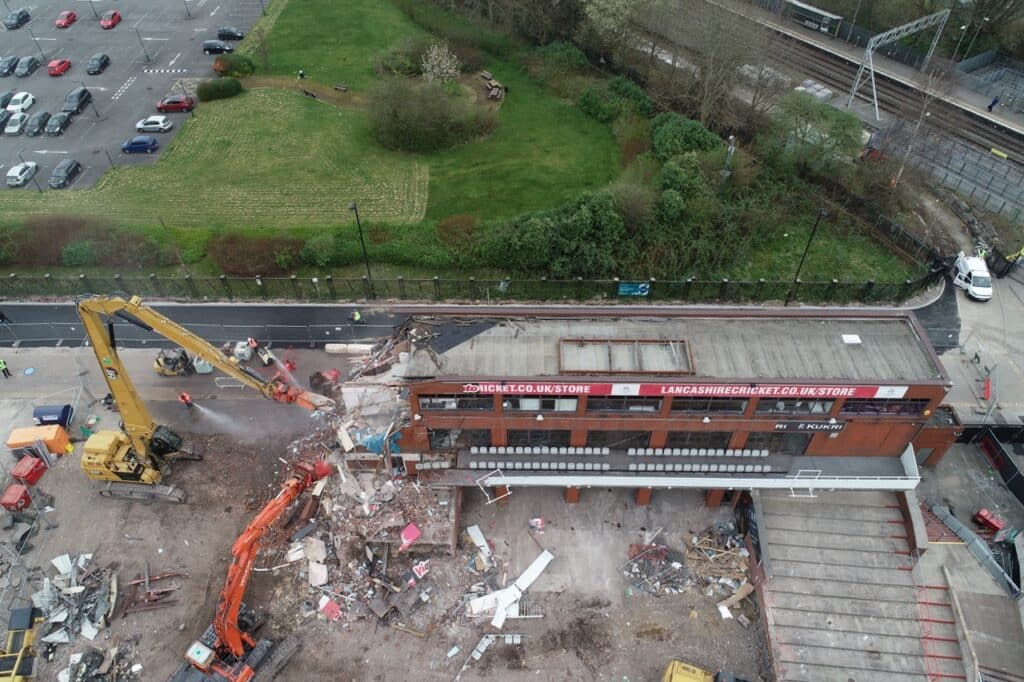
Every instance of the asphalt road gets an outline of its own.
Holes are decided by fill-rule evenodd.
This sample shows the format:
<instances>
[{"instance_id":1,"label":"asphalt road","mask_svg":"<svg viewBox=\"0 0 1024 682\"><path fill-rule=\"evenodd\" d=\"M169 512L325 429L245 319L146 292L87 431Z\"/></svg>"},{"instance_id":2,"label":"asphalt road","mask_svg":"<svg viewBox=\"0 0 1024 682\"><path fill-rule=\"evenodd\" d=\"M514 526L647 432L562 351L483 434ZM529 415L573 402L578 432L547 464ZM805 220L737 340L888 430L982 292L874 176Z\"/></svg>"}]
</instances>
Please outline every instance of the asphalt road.
<instances>
[{"instance_id":1,"label":"asphalt road","mask_svg":"<svg viewBox=\"0 0 1024 682\"><path fill-rule=\"evenodd\" d=\"M272 347L318 347L324 344L374 340L391 333L394 327L403 323L409 316L382 310L361 309L363 324L351 325L347 318L354 306L254 305L156 305L155 309L215 345L230 341L243 340L251 336ZM12 322L0 325L0 346L78 346L85 340L82 325L73 304L27 304L3 303L0 309ZM127 347L165 346L169 343L158 335L126 322L119 321L114 328L118 343Z\"/></svg>"},{"instance_id":2,"label":"asphalt road","mask_svg":"<svg viewBox=\"0 0 1024 682\"><path fill-rule=\"evenodd\" d=\"M58 112L68 92L83 84L92 92L94 106L87 107L59 137L0 136L0 175L19 162L19 151L25 160L39 162L38 185L45 192L51 171L64 158L75 158L86 168L72 188L92 187L112 163L118 166L152 164L160 154L121 154L120 143L136 134L135 122L156 113L155 104L167 94L181 91L181 80L210 77L213 57L202 54L202 41L215 38L218 25L232 25L246 32L262 13L259 0L180 0L171 3L136 0L6 0L11 9L28 6L33 19L19 29L0 32L0 55L36 56L44 65L28 78L0 77L0 90L30 91L38 100L28 113ZM110 55L111 65L101 75L91 76L84 73L89 57L100 52ZM45 64L54 57L71 59L73 67L61 77L48 77ZM163 148L187 122L188 114L168 114L176 126L168 133L157 136ZM109 9L120 10L122 22L110 30L101 30L98 18ZM65 9L77 12L78 21L66 29L55 28L56 16ZM31 182L27 187L12 191L37 191ZM0 5L0 14L6 17L6 10Z\"/></svg>"}]
</instances>

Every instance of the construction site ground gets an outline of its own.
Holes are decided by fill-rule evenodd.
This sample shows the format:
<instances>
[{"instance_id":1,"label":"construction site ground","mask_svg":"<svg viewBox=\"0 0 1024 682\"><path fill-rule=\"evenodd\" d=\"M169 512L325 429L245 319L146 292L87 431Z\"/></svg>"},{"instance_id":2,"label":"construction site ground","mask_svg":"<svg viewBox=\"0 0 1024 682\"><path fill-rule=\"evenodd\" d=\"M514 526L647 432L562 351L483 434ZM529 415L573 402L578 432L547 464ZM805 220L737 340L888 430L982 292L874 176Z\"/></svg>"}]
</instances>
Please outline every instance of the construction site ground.
<instances>
[{"instance_id":1,"label":"construction site ground","mask_svg":"<svg viewBox=\"0 0 1024 682\"><path fill-rule=\"evenodd\" d=\"M622 571L629 547L662 528L658 542L682 549L687 538L700 533L717 520L731 520L731 510L705 510L698 492L674 491L657 492L650 507L636 506L630 490L584 490L579 504L566 504L559 489L524 489L493 505L473 490L466 495L461 527L477 524L505 563L504 574L509 583L545 548L556 557L522 599L544 618L507 620L501 632L522 634L522 646L495 645L463 674L461 678L655 680L672 657L713 669L727 669L755 681L763 668L764 645L752 599L732 609L750 617L750 626L722 619L715 605L729 592L708 595L699 587L656 597L631 589ZM164 379L151 370L156 348L122 352L135 383L158 423L167 423L191 437L204 454L204 461L178 464L168 481L187 490L188 504L176 505L108 500L96 494L102 483L88 480L78 467L78 453L63 458L39 483L55 499L47 516L58 527L35 536L24 563L54 573L49 560L61 554L92 553L99 564L117 563L121 584L142 574L147 561L150 573L179 572L175 604L157 611L118 615L91 643L80 635L70 644L59 645L52 660L43 662L38 679L55 680L71 654L90 646L102 649L137 638L132 659L143 666L136 679L163 680L178 666L187 647L211 621L230 558L231 542L283 482L295 457L287 445L316 426L316 418L299 408L271 403L249 390L218 387L211 375ZM321 679L350 680L453 679L489 625L461 617L460 599L475 578L466 568L476 553L464 539L455 555L431 552L433 607L441 616L402 630L381 625L374 616L337 620L299 614L303 603L320 597L307 583L301 565L253 574L246 601L270 615L264 635L296 635L304 646L278 679L286 681ZM31 425L32 406L78 401L79 423L90 413L100 417L98 428L117 428L118 414L90 401L107 392L89 348L11 349L4 357L14 375L3 381L0 422L13 426ZM314 370L345 367L345 359L315 351L296 352L300 384ZM191 393L199 409L188 411L175 399L183 388ZM32 587L6 590L4 609L16 595L27 599ZM543 534L530 534L529 520L540 516L546 521ZM275 564L261 555L258 567Z\"/></svg>"}]
</instances>

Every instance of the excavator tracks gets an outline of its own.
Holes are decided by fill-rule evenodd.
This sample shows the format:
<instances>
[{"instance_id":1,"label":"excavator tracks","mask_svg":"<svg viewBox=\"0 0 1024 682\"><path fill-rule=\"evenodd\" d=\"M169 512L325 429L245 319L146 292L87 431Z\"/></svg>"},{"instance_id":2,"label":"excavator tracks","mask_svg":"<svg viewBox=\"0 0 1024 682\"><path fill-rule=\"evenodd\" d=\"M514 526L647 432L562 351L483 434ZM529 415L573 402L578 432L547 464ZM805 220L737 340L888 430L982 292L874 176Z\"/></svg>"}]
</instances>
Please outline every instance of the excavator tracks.
<instances>
[{"instance_id":1,"label":"excavator tracks","mask_svg":"<svg viewBox=\"0 0 1024 682\"><path fill-rule=\"evenodd\" d=\"M270 657L261 664L251 682L271 682L300 648L302 643L294 636L287 636L275 645Z\"/></svg>"},{"instance_id":2,"label":"excavator tracks","mask_svg":"<svg viewBox=\"0 0 1024 682\"><path fill-rule=\"evenodd\" d=\"M114 499L126 499L176 504L184 504L186 500L185 490L174 486L111 482L99 490L99 494L104 497Z\"/></svg>"}]
</instances>

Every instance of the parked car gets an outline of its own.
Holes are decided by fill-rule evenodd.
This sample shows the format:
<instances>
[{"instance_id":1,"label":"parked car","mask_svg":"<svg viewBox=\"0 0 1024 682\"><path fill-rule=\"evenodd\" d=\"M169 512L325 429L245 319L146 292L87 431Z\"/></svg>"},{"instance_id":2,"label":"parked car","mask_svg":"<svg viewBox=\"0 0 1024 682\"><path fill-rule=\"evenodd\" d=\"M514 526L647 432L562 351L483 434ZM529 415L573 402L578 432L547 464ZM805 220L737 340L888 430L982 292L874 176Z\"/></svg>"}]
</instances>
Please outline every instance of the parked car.
<instances>
[{"instance_id":1,"label":"parked car","mask_svg":"<svg viewBox=\"0 0 1024 682\"><path fill-rule=\"evenodd\" d=\"M217 31L217 39L222 41L233 40L242 40L245 34L236 28L231 26L220 26Z\"/></svg>"},{"instance_id":2,"label":"parked car","mask_svg":"<svg viewBox=\"0 0 1024 682\"><path fill-rule=\"evenodd\" d=\"M28 120L25 130L25 134L29 136L38 136L42 134L51 116L49 112L43 111L39 111L32 115Z\"/></svg>"},{"instance_id":3,"label":"parked car","mask_svg":"<svg viewBox=\"0 0 1024 682\"><path fill-rule=\"evenodd\" d=\"M6 176L6 182L9 187L17 187L22 186L28 183L36 173L39 165L35 162L29 161L27 162L22 162L16 165L9 170Z\"/></svg>"},{"instance_id":4,"label":"parked car","mask_svg":"<svg viewBox=\"0 0 1024 682\"><path fill-rule=\"evenodd\" d=\"M26 111L33 106L36 101L34 96L28 92L23 91L17 93L11 98L6 107L7 110L13 113L23 112Z\"/></svg>"},{"instance_id":5,"label":"parked car","mask_svg":"<svg viewBox=\"0 0 1024 682\"><path fill-rule=\"evenodd\" d=\"M39 59L33 56L25 56L20 59L15 70L15 76L21 78L30 76L40 67L40 63Z\"/></svg>"},{"instance_id":6,"label":"parked car","mask_svg":"<svg viewBox=\"0 0 1024 682\"><path fill-rule=\"evenodd\" d=\"M81 112L92 100L91 93L87 88L81 86L74 89L67 95L64 103L61 108L61 111L77 114Z\"/></svg>"},{"instance_id":7,"label":"parked car","mask_svg":"<svg viewBox=\"0 0 1024 682\"><path fill-rule=\"evenodd\" d=\"M121 147L123 153L152 153L158 149L159 145L155 137L148 135L140 135L125 141Z\"/></svg>"},{"instance_id":8,"label":"parked car","mask_svg":"<svg viewBox=\"0 0 1024 682\"><path fill-rule=\"evenodd\" d=\"M101 73L109 66L110 62L109 56L103 53L98 53L90 57L86 70L86 73L90 75L97 75Z\"/></svg>"},{"instance_id":9,"label":"parked car","mask_svg":"<svg viewBox=\"0 0 1024 682\"><path fill-rule=\"evenodd\" d=\"M137 122L136 127L137 131L141 133L155 133L153 132L163 133L172 129L173 123L167 116L151 116Z\"/></svg>"},{"instance_id":10,"label":"parked car","mask_svg":"<svg viewBox=\"0 0 1024 682\"><path fill-rule=\"evenodd\" d=\"M203 52L208 55L213 54L229 53L233 52L233 47L227 42L220 40L208 40L203 43Z\"/></svg>"},{"instance_id":11,"label":"parked car","mask_svg":"<svg viewBox=\"0 0 1024 682\"><path fill-rule=\"evenodd\" d=\"M49 186L54 189L66 188L73 182L74 178L81 173L82 167L80 163L73 159L64 159L55 167L48 182Z\"/></svg>"},{"instance_id":12,"label":"parked car","mask_svg":"<svg viewBox=\"0 0 1024 682\"><path fill-rule=\"evenodd\" d=\"M175 112L190 112L195 106L195 100L185 95L175 94L164 98L156 106L157 111L162 113Z\"/></svg>"},{"instance_id":13,"label":"parked car","mask_svg":"<svg viewBox=\"0 0 1024 682\"><path fill-rule=\"evenodd\" d=\"M978 301L987 301L991 299L993 294L992 279L984 258L977 256L968 256L964 251L960 251L954 260L951 272L952 281L955 286L964 289L967 296Z\"/></svg>"},{"instance_id":14,"label":"parked car","mask_svg":"<svg viewBox=\"0 0 1024 682\"><path fill-rule=\"evenodd\" d=\"M6 29L13 30L19 28L30 20L29 8L20 8L10 12L3 22Z\"/></svg>"},{"instance_id":15,"label":"parked car","mask_svg":"<svg viewBox=\"0 0 1024 682\"><path fill-rule=\"evenodd\" d=\"M17 66L19 59L19 57L11 55L1 58L0 59L0 77L4 77L12 75Z\"/></svg>"},{"instance_id":16,"label":"parked car","mask_svg":"<svg viewBox=\"0 0 1024 682\"><path fill-rule=\"evenodd\" d=\"M7 106L13 97L15 92L11 90L7 90L0 92L0 110L5 110Z\"/></svg>"},{"instance_id":17,"label":"parked car","mask_svg":"<svg viewBox=\"0 0 1024 682\"><path fill-rule=\"evenodd\" d=\"M106 30L114 28L121 20L121 13L117 10L109 10L103 14L100 23L101 28Z\"/></svg>"},{"instance_id":18,"label":"parked car","mask_svg":"<svg viewBox=\"0 0 1024 682\"><path fill-rule=\"evenodd\" d=\"M62 75L69 70L72 64L70 60L65 58L60 59L55 59L50 61L47 66L47 73L53 77Z\"/></svg>"},{"instance_id":19,"label":"parked car","mask_svg":"<svg viewBox=\"0 0 1024 682\"><path fill-rule=\"evenodd\" d=\"M10 117L5 126L4 130L4 134L10 136L15 136L19 135L23 132L29 117L27 113L21 112L14 112Z\"/></svg>"},{"instance_id":20,"label":"parked car","mask_svg":"<svg viewBox=\"0 0 1024 682\"><path fill-rule=\"evenodd\" d=\"M77 19L77 14L73 11L63 11L59 13L55 23L57 28L69 28Z\"/></svg>"},{"instance_id":21,"label":"parked car","mask_svg":"<svg viewBox=\"0 0 1024 682\"><path fill-rule=\"evenodd\" d=\"M50 136L56 136L62 134L72 122L72 114L65 112L59 112L51 116L46 125L45 133Z\"/></svg>"}]
</instances>

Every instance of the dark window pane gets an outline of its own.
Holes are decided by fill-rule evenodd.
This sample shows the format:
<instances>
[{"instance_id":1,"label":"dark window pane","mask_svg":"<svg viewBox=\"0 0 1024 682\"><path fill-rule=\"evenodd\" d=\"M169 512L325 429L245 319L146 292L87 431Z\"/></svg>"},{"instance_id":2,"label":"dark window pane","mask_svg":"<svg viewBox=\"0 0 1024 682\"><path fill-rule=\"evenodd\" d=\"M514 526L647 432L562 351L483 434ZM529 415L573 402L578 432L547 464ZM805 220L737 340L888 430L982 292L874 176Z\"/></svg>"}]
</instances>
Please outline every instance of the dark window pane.
<instances>
[{"instance_id":1,"label":"dark window pane","mask_svg":"<svg viewBox=\"0 0 1024 682\"><path fill-rule=\"evenodd\" d=\"M466 449L472 446L491 446L491 431L487 429L428 429L428 433L431 449Z\"/></svg>"},{"instance_id":2,"label":"dark window pane","mask_svg":"<svg viewBox=\"0 0 1024 682\"><path fill-rule=\"evenodd\" d=\"M682 431L674 431L667 434L666 447L673 448L704 448L727 449L732 435L728 432L695 431L690 432Z\"/></svg>"},{"instance_id":3,"label":"dark window pane","mask_svg":"<svg viewBox=\"0 0 1024 682\"><path fill-rule=\"evenodd\" d=\"M745 412L748 401L744 399L720 398L673 398L671 408L672 412L695 413L726 413L741 414Z\"/></svg>"},{"instance_id":4,"label":"dark window pane","mask_svg":"<svg viewBox=\"0 0 1024 682\"><path fill-rule=\"evenodd\" d=\"M661 398L641 397L627 397L616 396L612 397L587 397L587 412L633 412L656 413L661 411Z\"/></svg>"},{"instance_id":5,"label":"dark window pane","mask_svg":"<svg viewBox=\"0 0 1024 682\"><path fill-rule=\"evenodd\" d=\"M464 410L473 410L488 411L493 409L493 397L485 396L453 394L454 395L419 395L420 410L425 411Z\"/></svg>"},{"instance_id":6,"label":"dark window pane","mask_svg":"<svg viewBox=\"0 0 1024 682\"><path fill-rule=\"evenodd\" d=\"M606 447L618 450L633 447L649 447L651 433L644 431L589 431L587 437L587 447Z\"/></svg>"},{"instance_id":7,"label":"dark window pane","mask_svg":"<svg viewBox=\"0 0 1024 682\"><path fill-rule=\"evenodd\" d=\"M762 398L758 402L755 408L755 414L814 414L825 415L831 411L834 401L830 400L777 400Z\"/></svg>"},{"instance_id":8,"label":"dark window pane","mask_svg":"<svg viewBox=\"0 0 1024 682\"><path fill-rule=\"evenodd\" d=\"M554 396L541 396L519 397L506 396L502 401L503 409L507 411L545 411L576 412L578 399L574 397L566 398Z\"/></svg>"},{"instance_id":9,"label":"dark window pane","mask_svg":"<svg viewBox=\"0 0 1024 682\"><path fill-rule=\"evenodd\" d=\"M920 399L901 399L897 400L877 399L847 399L840 409L840 414L847 415L855 414L889 416L894 415L920 415L928 405L929 401Z\"/></svg>"},{"instance_id":10,"label":"dark window pane","mask_svg":"<svg viewBox=\"0 0 1024 682\"><path fill-rule=\"evenodd\" d=\"M527 430L509 430L507 433L507 445L511 447L526 446L568 447L570 439L570 430L539 430L535 431Z\"/></svg>"},{"instance_id":11,"label":"dark window pane","mask_svg":"<svg viewBox=\"0 0 1024 682\"><path fill-rule=\"evenodd\" d=\"M767 449L770 454L781 454L800 455L804 453L813 434L774 432L755 432L749 434L745 447L749 449Z\"/></svg>"}]
</instances>

